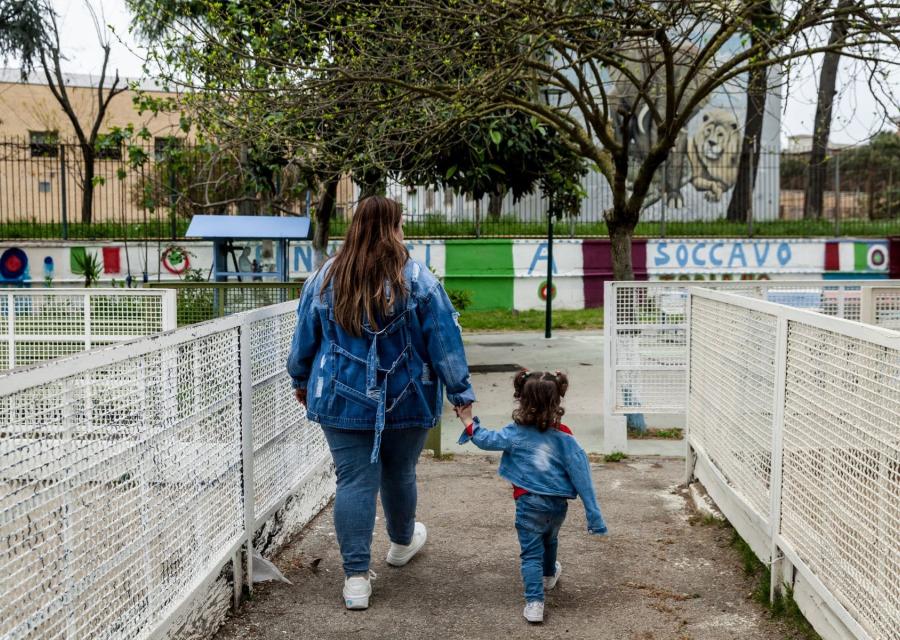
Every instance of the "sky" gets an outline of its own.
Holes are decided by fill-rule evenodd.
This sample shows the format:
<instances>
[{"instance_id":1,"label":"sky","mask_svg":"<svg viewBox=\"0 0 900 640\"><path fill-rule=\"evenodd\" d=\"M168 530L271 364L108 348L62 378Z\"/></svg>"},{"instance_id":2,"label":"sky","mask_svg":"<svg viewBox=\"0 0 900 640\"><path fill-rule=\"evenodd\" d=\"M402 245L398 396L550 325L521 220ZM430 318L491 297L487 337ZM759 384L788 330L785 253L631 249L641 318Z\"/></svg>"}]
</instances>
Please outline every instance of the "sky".
<instances>
[{"instance_id":1,"label":"sky","mask_svg":"<svg viewBox=\"0 0 900 640\"><path fill-rule=\"evenodd\" d=\"M130 16L123 0L53 0L53 4L58 13L64 51L69 59L65 70L75 73L99 73L102 61L102 53L95 37L93 23L84 2L90 2L102 22L113 29L110 69L117 68L121 76L137 78L142 75L143 51L136 39L129 34ZM867 85L865 74L849 60L842 64L839 76L839 98L832 126L832 142L846 144L860 143L879 130L895 128L885 120L884 109L880 106ZM818 61L814 60L797 68L782 91L786 98L783 102L781 138L784 143L790 135L811 134L814 119L818 73ZM891 82L894 87L895 96L900 95L900 69L892 73ZM900 116L894 105L893 117Z\"/></svg>"}]
</instances>

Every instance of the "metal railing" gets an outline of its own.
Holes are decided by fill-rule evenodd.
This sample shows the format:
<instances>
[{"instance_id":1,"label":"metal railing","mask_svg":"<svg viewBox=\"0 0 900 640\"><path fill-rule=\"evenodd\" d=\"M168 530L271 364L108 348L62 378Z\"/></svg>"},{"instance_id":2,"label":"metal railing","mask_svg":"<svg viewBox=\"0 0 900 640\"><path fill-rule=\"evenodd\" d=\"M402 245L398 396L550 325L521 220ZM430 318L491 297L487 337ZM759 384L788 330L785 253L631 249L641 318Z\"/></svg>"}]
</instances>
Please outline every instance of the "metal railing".
<instances>
[{"instance_id":1,"label":"metal railing","mask_svg":"<svg viewBox=\"0 0 900 640\"><path fill-rule=\"evenodd\" d=\"M731 281L707 282L655 281L605 282L604 345L604 448L610 451L627 451L627 437L624 416L628 414L654 414L683 415L685 411L685 394L688 338L687 305L689 291L699 288L721 290L852 320L860 320L863 286L871 283L881 290L900 291L900 280L805 280Z\"/></svg>"},{"instance_id":2,"label":"metal railing","mask_svg":"<svg viewBox=\"0 0 900 640\"><path fill-rule=\"evenodd\" d=\"M900 287L865 286L862 290L862 314L861 321L867 324L871 324L896 330L900 330Z\"/></svg>"},{"instance_id":3,"label":"metal railing","mask_svg":"<svg viewBox=\"0 0 900 640\"><path fill-rule=\"evenodd\" d=\"M688 478L697 477L732 524L764 563L771 566L773 593L787 583L804 614L821 633L826 622L832 631L824 637L852 637L861 640L893 640L900 626L900 493L896 492L900 454L900 332L727 293L696 288L689 292L690 359L687 404Z\"/></svg>"},{"instance_id":4,"label":"metal railing","mask_svg":"<svg viewBox=\"0 0 900 640\"><path fill-rule=\"evenodd\" d=\"M285 168L266 186L251 176L235 151L168 137L126 146L111 138L97 146L91 179L80 145L74 140L46 136L42 139L4 138L0 140L0 238L43 239L149 239L182 237L193 214L221 213L306 215L312 194L299 184L297 173ZM860 148L829 155L845 159L829 165L823 185L823 205L817 219L804 219L805 155L790 155L767 149L761 152L750 205L728 209L736 191L740 189L734 169L740 150L730 149L715 159L673 149L666 163L656 171L642 210L637 235L649 237L900 235L900 179L891 168L897 157ZM547 199L537 191L516 201L509 193L498 193L475 199L453 191L390 181L387 194L403 204L407 237L543 237L546 232ZM579 214L559 222L556 233L561 236L595 237L608 235L603 213L612 206L612 190L602 175L592 170L580 180L585 194ZM338 209L330 227L333 238L343 234L361 192L347 176L338 185Z\"/></svg>"},{"instance_id":5,"label":"metal railing","mask_svg":"<svg viewBox=\"0 0 900 640\"><path fill-rule=\"evenodd\" d=\"M177 297L177 325L183 326L287 301L298 299L303 286L303 281L285 283L263 282L225 282L161 281L144 284L147 289L174 289Z\"/></svg>"},{"instance_id":6,"label":"metal railing","mask_svg":"<svg viewBox=\"0 0 900 640\"><path fill-rule=\"evenodd\" d=\"M169 289L149 290L123 289L83 289L16 288L0 290L0 370L26 365L49 359L61 357L96 347L149 335L176 328L175 292Z\"/></svg>"},{"instance_id":7,"label":"metal railing","mask_svg":"<svg viewBox=\"0 0 900 640\"><path fill-rule=\"evenodd\" d=\"M162 638L191 612L208 606L207 590L231 560L236 595L252 569L253 534L297 493L302 512L288 523L294 533L323 507L333 491L331 463L321 430L307 420L303 409L293 398L285 363L295 323L295 304L284 303L2 374L0 384L0 637L11 640Z\"/></svg>"}]
</instances>

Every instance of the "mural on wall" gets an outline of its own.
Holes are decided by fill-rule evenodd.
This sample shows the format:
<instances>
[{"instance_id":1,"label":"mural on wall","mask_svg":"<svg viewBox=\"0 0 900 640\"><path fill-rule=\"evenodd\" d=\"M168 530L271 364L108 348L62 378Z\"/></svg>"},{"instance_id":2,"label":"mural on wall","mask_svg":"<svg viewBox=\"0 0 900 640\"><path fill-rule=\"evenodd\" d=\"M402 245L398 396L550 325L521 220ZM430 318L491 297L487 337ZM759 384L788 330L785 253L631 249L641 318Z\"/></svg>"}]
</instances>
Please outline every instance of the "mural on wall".
<instances>
[{"instance_id":1,"label":"mural on wall","mask_svg":"<svg viewBox=\"0 0 900 640\"><path fill-rule=\"evenodd\" d=\"M746 110L746 78L738 77L702 99L694 108L687 125L678 135L666 161L654 175L642 214L644 221L657 221L667 216L680 221L725 219L732 192L737 182ZM635 44L628 74L616 69L609 69L607 84L613 128L620 142L627 142L632 160L629 169L629 189L635 179L638 169L659 137L653 112L664 114L666 107L666 70L661 52L653 45ZM756 220L777 218L778 162L760 162L754 189L753 216ZM701 51L695 44L683 44L674 53L674 81L676 86L686 86L686 95L692 95L708 78L708 73L702 68L688 80L683 80ZM765 113L761 146L764 151L777 153L779 121L778 96L777 90L768 95L769 105ZM591 198L610 199L609 186L597 180L597 186L588 191ZM744 44L739 37L731 37L722 54L742 51ZM626 122L620 114L629 112L637 104L635 116Z\"/></svg>"},{"instance_id":2,"label":"mural on wall","mask_svg":"<svg viewBox=\"0 0 900 640\"><path fill-rule=\"evenodd\" d=\"M886 278L900 271L900 242L870 239L674 239L670 240L635 240L631 246L636 279L643 280L718 280L854 278ZM445 287L470 291L473 309L543 309L546 304L549 251L545 240L494 239L490 240L431 240L406 242L411 255L444 279ZM104 257L104 282L125 277L128 268L141 269L147 260L149 280L181 280L189 269L199 269L205 277L212 262L212 244L207 242L184 242L178 245L158 247L145 254L146 247L113 243L74 246L68 245L0 246L0 283L21 286L41 286L51 281L55 284L77 284L84 280L73 269L79 255L90 253ZM602 307L604 283L612 278L612 257L608 239L570 240L564 239L553 243L553 308L566 309ZM314 269L310 243L291 245L290 276L294 280L308 277ZM256 258L252 249L246 257L248 263ZM333 253L340 245L332 242L329 251ZM139 270L131 275L138 281L142 274Z\"/></svg>"},{"instance_id":3,"label":"mural on wall","mask_svg":"<svg viewBox=\"0 0 900 640\"><path fill-rule=\"evenodd\" d=\"M26 283L30 280L29 259L28 254L22 248L16 247L10 247L0 252L0 283L7 284L19 284Z\"/></svg>"}]
</instances>

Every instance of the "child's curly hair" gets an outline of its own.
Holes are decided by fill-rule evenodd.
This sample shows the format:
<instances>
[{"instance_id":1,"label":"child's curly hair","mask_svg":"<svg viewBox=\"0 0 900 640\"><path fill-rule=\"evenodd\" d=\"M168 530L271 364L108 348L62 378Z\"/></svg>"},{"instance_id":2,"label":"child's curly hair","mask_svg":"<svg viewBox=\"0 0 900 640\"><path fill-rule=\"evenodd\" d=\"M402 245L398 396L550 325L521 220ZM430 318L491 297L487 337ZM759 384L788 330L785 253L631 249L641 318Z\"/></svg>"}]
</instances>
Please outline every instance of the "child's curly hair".
<instances>
[{"instance_id":1,"label":"child's curly hair","mask_svg":"<svg viewBox=\"0 0 900 640\"><path fill-rule=\"evenodd\" d=\"M566 375L558 371L553 373L523 369L514 377L514 398L519 402L512 415L512 419L517 423L523 425L534 425L542 432L552 428L558 428L564 412L561 402L568 388L568 379Z\"/></svg>"}]
</instances>

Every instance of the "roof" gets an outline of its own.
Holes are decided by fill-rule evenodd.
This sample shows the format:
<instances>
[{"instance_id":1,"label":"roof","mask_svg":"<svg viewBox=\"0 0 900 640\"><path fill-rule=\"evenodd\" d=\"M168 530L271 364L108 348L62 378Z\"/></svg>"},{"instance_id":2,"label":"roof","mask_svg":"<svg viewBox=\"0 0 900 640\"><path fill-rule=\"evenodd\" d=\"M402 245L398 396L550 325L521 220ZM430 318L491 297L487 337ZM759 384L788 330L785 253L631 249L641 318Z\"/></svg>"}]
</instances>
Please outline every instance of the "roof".
<instances>
[{"instance_id":1,"label":"roof","mask_svg":"<svg viewBox=\"0 0 900 640\"><path fill-rule=\"evenodd\" d=\"M209 239L272 239L307 240L311 238L311 226L309 217L294 217L241 215L194 215L185 235L189 237L197 237Z\"/></svg>"},{"instance_id":2,"label":"roof","mask_svg":"<svg viewBox=\"0 0 900 640\"><path fill-rule=\"evenodd\" d=\"M0 83L48 86L43 72L40 68L35 69L23 80L20 69L12 68L0 68ZM95 88L99 83L99 75L72 73L63 73L63 79L66 85L70 87ZM131 83L135 83L142 90L152 92L165 92L164 88L156 80L148 78L135 78L120 76L120 86L127 86ZM104 84L105 88L111 86L116 70L108 71Z\"/></svg>"}]
</instances>

